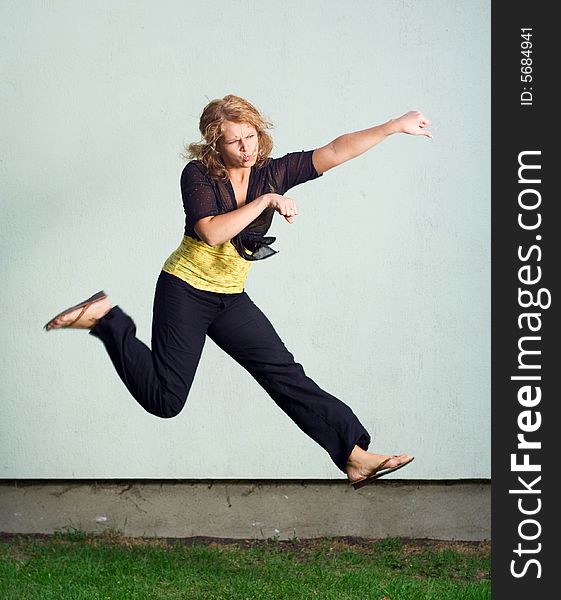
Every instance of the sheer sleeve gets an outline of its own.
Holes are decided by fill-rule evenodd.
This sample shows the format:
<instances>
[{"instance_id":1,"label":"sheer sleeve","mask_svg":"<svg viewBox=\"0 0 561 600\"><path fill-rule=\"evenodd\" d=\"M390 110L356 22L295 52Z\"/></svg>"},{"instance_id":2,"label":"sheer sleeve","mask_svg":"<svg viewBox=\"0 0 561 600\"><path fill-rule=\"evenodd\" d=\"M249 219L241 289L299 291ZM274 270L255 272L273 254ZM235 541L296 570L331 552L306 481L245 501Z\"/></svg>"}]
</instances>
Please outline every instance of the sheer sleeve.
<instances>
[{"instance_id":1,"label":"sheer sleeve","mask_svg":"<svg viewBox=\"0 0 561 600\"><path fill-rule=\"evenodd\" d=\"M192 231L197 221L204 217L218 215L220 211L217 202L215 191L210 181L204 173L203 168L193 161L185 166L181 175L180 184L185 216L186 233Z\"/></svg>"},{"instance_id":2,"label":"sheer sleeve","mask_svg":"<svg viewBox=\"0 0 561 600\"><path fill-rule=\"evenodd\" d=\"M276 185L276 193L283 195L287 191L293 187L300 184L320 177L315 168L312 161L313 150L307 151L289 153L280 158L271 160L271 167L272 175Z\"/></svg>"}]
</instances>

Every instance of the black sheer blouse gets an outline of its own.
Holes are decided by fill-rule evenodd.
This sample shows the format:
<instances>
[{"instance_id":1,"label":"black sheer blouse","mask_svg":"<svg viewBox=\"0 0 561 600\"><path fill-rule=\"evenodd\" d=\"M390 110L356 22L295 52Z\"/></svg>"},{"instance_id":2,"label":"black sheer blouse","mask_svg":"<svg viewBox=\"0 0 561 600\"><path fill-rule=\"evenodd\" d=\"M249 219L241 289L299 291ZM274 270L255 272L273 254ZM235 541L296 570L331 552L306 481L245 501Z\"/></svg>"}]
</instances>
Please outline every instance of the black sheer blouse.
<instances>
[{"instance_id":1,"label":"black sheer blouse","mask_svg":"<svg viewBox=\"0 0 561 600\"><path fill-rule=\"evenodd\" d=\"M193 227L199 219L232 211L238 208L231 183L213 180L207 174L201 161L193 160L184 167L181 177L181 190L185 214L185 235L200 240ZM312 151L293 152L276 159L270 159L261 168L251 167L246 204L266 193L275 193L283 195L294 186L316 178L320 176L312 165ZM277 238L265 236L270 227L275 210L268 207L259 216L230 241L245 260L261 260L278 252L269 247Z\"/></svg>"}]
</instances>

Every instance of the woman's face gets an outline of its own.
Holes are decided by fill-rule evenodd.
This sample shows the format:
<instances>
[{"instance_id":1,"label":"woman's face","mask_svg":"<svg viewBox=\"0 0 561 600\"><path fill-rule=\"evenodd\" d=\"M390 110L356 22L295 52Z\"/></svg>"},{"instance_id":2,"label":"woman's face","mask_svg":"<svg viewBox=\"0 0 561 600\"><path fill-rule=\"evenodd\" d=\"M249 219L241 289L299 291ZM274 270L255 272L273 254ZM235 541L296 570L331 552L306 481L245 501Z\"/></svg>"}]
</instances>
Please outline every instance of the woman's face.
<instances>
[{"instance_id":1,"label":"woman's face","mask_svg":"<svg viewBox=\"0 0 561 600\"><path fill-rule=\"evenodd\" d=\"M223 127L223 134L217 143L217 148L220 154L225 167L228 169L234 168L251 167L256 163L258 156L258 137L257 130L251 125L247 123L237 123L229 121L225 121Z\"/></svg>"}]
</instances>

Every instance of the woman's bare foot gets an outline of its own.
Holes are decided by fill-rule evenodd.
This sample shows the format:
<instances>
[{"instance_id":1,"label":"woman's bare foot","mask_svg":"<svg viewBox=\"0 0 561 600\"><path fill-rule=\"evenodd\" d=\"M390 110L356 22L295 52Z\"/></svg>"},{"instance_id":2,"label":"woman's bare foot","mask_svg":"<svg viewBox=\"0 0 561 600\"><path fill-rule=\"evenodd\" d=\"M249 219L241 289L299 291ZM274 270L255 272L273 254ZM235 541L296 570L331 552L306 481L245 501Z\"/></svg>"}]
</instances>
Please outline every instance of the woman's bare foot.
<instances>
[{"instance_id":1,"label":"woman's bare foot","mask_svg":"<svg viewBox=\"0 0 561 600\"><path fill-rule=\"evenodd\" d=\"M384 469L392 469L409 462L414 458L408 454L403 454L396 456L381 454L370 453L355 445L355 446L348 459L347 464L347 476L350 483L352 484L372 476L382 467Z\"/></svg>"},{"instance_id":2,"label":"woman's bare foot","mask_svg":"<svg viewBox=\"0 0 561 600\"><path fill-rule=\"evenodd\" d=\"M90 304L79 319L73 323L84 309L79 308L61 315L55 318L48 323L45 328L48 332L53 329L65 328L90 329L95 326L98 320L109 312L113 306L107 296Z\"/></svg>"}]
</instances>

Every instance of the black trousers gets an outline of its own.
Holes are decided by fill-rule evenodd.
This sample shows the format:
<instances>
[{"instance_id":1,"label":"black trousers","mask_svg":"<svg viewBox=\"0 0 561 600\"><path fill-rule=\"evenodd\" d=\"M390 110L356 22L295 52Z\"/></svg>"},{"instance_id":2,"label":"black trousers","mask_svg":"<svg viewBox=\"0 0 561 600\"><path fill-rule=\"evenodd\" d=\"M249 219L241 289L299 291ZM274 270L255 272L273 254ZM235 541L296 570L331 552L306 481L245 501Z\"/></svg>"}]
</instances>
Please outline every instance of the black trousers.
<instances>
[{"instance_id":1,"label":"black trousers","mask_svg":"<svg viewBox=\"0 0 561 600\"><path fill-rule=\"evenodd\" d=\"M245 293L223 294L197 289L177 277L161 271L156 285L153 313L151 350L137 338L135 323L116 305L89 332L102 341L121 379L131 394L145 410L154 415L165 418L176 416L184 406L191 387L207 335L222 349L249 372L283 411L308 435L327 451L340 470L346 472L347 459L355 444L366 450L370 442L370 436L349 407L340 400L323 390L305 374L303 367L295 361L267 318Z\"/></svg>"}]
</instances>

